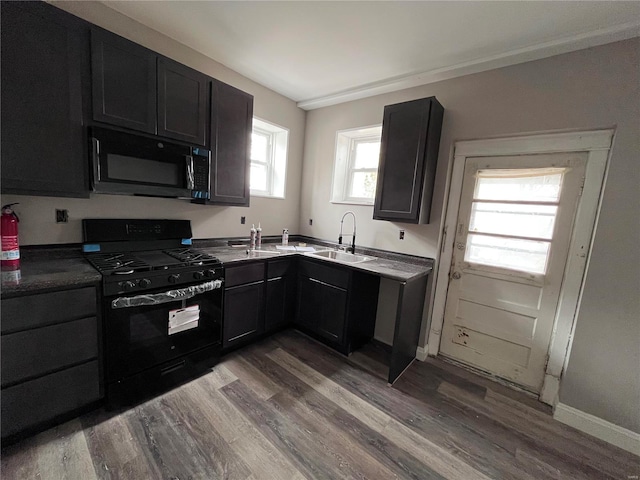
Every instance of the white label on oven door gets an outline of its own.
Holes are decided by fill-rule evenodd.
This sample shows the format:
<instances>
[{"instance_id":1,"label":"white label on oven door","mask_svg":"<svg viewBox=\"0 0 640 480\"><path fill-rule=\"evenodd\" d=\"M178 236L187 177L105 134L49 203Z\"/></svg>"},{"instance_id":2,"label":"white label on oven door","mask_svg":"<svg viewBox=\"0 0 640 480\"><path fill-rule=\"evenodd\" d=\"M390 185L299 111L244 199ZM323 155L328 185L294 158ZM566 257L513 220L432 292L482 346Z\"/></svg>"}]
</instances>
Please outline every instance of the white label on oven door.
<instances>
[{"instance_id":1,"label":"white label on oven door","mask_svg":"<svg viewBox=\"0 0 640 480\"><path fill-rule=\"evenodd\" d=\"M199 315L200 313L198 304L186 308L173 310L169 311L168 333L170 335L197 327L199 322Z\"/></svg>"}]
</instances>

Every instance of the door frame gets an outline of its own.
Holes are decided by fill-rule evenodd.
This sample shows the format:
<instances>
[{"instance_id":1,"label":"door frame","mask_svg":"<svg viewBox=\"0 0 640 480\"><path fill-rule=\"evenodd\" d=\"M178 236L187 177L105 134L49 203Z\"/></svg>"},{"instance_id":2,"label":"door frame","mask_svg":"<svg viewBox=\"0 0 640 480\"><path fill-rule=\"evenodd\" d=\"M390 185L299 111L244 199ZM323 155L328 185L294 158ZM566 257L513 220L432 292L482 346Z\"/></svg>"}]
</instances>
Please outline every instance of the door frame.
<instances>
[{"instance_id":1,"label":"door frame","mask_svg":"<svg viewBox=\"0 0 640 480\"><path fill-rule=\"evenodd\" d=\"M435 274L435 285L431 324L428 339L428 354L435 357L439 352L454 244L455 233L462 189L462 183L465 164L468 157L486 157L577 152L584 152L588 154L583 188L577 211L551 337L543 385L539 397L542 402L552 405L557 404L560 380L568 361L583 289L602 199L615 129L542 134L456 142L453 149L453 160L449 166L443 211L445 221L439 238L440 256Z\"/></svg>"}]
</instances>

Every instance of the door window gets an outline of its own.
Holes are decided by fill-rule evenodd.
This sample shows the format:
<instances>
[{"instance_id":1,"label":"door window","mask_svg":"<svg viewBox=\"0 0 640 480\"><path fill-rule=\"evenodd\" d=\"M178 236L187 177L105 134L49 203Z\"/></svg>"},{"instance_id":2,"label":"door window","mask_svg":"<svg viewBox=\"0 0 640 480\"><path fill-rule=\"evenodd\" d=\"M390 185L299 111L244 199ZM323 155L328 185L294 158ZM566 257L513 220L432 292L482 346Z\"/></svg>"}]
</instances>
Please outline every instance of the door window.
<instances>
[{"instance_id":1,"label":"door window","mask_svg":"<svg viewBox=\"0 0 640 480\"><path fill-rule=\"evenodd\" d=\"M499 169L481 170L477 172L464 258L466 262L543 275L546 271L558 208L565 168L535 168L533 169Z\"/></svg>"}]
</instances>

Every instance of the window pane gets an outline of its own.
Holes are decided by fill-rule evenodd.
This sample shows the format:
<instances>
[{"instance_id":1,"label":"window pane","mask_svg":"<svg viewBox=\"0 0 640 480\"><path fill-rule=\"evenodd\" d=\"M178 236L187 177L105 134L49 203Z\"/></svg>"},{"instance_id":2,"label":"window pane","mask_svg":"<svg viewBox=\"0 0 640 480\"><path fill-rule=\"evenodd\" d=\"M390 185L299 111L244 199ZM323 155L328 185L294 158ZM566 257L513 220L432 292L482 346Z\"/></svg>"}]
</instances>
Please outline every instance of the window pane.
<instances>
[{"instance_id":1,"label":"window pane","mask_svg":"<svg viewBox=\"0 0 640 480\"><path fill-rule=\"evenodd\" d=\"M254 160L265 162L267 161L267 155L268 137L263 135L257 134L252 132L251 157L251 159Z\"/></svg>"},{"instance_id":2,"label":"window pane","mask_svg":"<svg viewBox=\"0 0 640 480\"><path fill-rule=\"evenodd\" d=\"M380 141L372 141L370 142L360 142L356 143L355 153L354 168L358 169L367 168L377 168L379 159L380 145Z\"/></svg>"},{"instance_id":3,"label":"window pane","mask_svg":"<svg viewBox=\"0 0 640 480\"><path fill-rule=\"evenodd\" d=\"M534 273L545 273L550 243L545 241L536 241L500 238L481 235L469 234L465 256L465 261L486 265Z\"/></svg>"},{"instance_id":4,"label":"window pane","mask_svg":"<svg viewBox=\"0 0 640 480\"><path fill-rule=\"evenodd\" d=\"M493 200L550 201L558 201L561 187L564 169L554 168L539 169L503 170L479 170L476 185L474 199Z\"/></svg>"},{"instance_id":5,"label":"window pane","mask_svg":"<svg viewBox=\"0 0 640 480\"><path fill-rule=\"evenodd\" d=\"M555 219L558 207L545 205L525 205L479 202L473 202L469 230L479 232L552 239Z\"/></svg>"},{"instance_id":6,"label":"window pane","mask_svg":"<svg viewBox=\"0 0 640 480\"><path fill-rule=\"evenodd\" d=\"M355 172L352 177L351 187L349 196L353 198L368 198L373 199L375 194L377 172Z\"/></svg>"},{"instance_id":7,"label":"window pane","mask_svg":"<svg viewBox=\"0 0 640 480\"><path fill-rule=\"evenodd\" d=\"M252 163L251 165L250 180L250 188L254 190L265 191L267 190L267 169L264 165L260 165Z\"/></svg>"}]
</instances>

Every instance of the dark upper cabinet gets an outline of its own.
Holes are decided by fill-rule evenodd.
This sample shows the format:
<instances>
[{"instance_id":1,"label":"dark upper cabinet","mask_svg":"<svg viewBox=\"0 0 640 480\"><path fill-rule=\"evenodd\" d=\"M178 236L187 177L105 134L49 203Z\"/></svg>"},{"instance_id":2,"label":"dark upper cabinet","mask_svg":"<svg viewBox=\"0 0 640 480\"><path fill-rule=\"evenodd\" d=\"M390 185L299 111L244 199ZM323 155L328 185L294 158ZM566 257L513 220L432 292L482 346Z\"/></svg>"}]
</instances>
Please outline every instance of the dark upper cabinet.
<instances>
[{"instance_id":1,"label":"dark upper cabinet","mask_svg":"<svg viewBox=\"0 0 640 480\"><path fill-rule=\"evenodd\" d=\"M93 28L91 34L93 109L93 120L199 145L208 145L209 109L209 77L197 71L159 55L152 51L112 33L98 28Z\"/></svg>"},{"instance_id":2,"label":"dark upper cabinet","mask_svg":"<svg viewBox=\"0 0 640 480\"><path fill-rule=\"evenodd\" d=\"M250 206L250 152L253 110L253 96L219 81L212 81L211 143L212 157L211 180L211 194L210 203L243 206Z\"/></svg>"},{"instance_id":3,"label":"dark upper cabinet","mask_svg":"<svg viewBox=\"0 0 640 480\"><path fill-rule=\"evenodd\" d=\"M91 32L93 111L93 120L153 134L156 134L156 56L154 52L114 34L94 27Z\"/></svg>"},{"instance_id":4,"label":"dark upper cabinet","mask_svg":"<svg viewBox=\"0 0 640 480\"><path fill-rule=\"evenodd\" d=\"M207 145L209 106L209 77L174 61L164 58L159 58L157 66L158 100L158 135L200 145Z\"/></svg>"},{"instance_id":5,"label":"dark upper cabinet","mask_svg":"<svg viewBox=\"0 0 640 480\"><path fill-rule=\"evenodd\" d=\"M377 220L386 220L409 223L428 223L435 176L444 109L434 96L393 105L386 106L384 111L379 168L373 218Z\"/></svg>"},{"instance_id":6,"label":"dark upper cabinet","mask_svg":"<svg viewBox=\"0 0 640 480\"><path fill-rule=\"evenodd\" d=\"M1 2L1 144L2 192L32 195L89 197L86 133L83 129L83 95L88 95L89 77L88 24L49 5L38 2Z\"/></svg>"}]
</instances>

